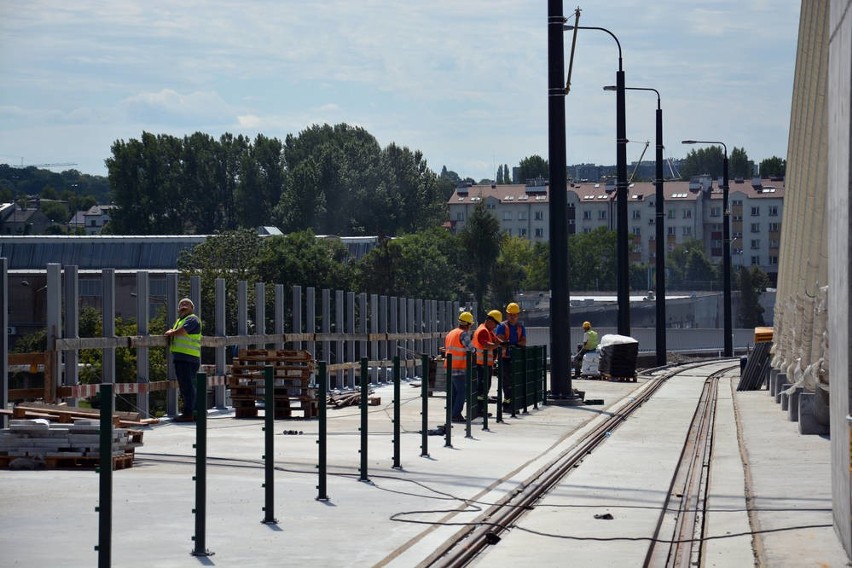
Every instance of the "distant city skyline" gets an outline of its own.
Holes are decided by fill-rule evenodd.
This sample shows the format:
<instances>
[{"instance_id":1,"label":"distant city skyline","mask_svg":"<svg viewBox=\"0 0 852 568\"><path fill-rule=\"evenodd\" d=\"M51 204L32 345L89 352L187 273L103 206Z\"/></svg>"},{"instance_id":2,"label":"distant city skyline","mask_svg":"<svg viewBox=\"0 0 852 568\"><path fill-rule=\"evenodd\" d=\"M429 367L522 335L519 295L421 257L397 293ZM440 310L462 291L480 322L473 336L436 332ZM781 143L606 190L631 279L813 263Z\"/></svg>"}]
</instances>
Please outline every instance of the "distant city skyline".
<instances>
[{"instance_id":1,"label":"distant city skyline","mask_svg":"<svg viewBox=\"0 0 852 568\"><path fill-rule=\"evenodd\" d=\"M0 164L72 163L83 173L106 175L104 163L115 140L139 139L144 131L181 137L200 131L217 138L225 133L285 138L318 123L346 123L366 128L383 147L391 143L421 151L434 172L445 166L463 177L493 179L500 165L516 166L525 156L547 156L547 3L522 0L411 3L371 2L280 3L268 1L184 3L79 0L73 3L11 0L0 6L0 71L5 79L0 95ZM687 3L665 0L642 6L624 0L584 7L579 25L606 27L620 39L628 87L656 87L662 94L667 158L683 158L692 148L679 144L685 138L717 139L744 149L755 162L786 153L800 3L787 0L702 1ZM594 30L579 30L571 88L566 100L568 163L615 163L615 97L601 88L614 82L618 52L610 36ZM628 161L638 160L646 140L653 139L655 99L652 93L627 93ZM566 31L566 74L572 36ZM566 17L573 18L573 7L565 6Z\"/></svg>"}]
</instances>

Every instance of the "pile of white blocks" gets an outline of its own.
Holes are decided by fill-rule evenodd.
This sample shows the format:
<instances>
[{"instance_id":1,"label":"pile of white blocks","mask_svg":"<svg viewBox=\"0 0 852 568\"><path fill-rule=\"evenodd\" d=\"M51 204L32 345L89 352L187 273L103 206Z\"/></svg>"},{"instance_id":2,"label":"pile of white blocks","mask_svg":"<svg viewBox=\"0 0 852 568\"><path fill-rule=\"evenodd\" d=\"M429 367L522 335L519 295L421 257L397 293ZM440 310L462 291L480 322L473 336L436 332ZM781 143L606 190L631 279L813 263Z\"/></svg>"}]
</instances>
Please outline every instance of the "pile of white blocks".
<instances>
[{"instance_id":1,"label":"pile of white blocks","mask_svg":"<svg viewBox=\"0 0 852 568\"><path fill-rule=\"evenodd\" d=\"M98 420L78 420L71 424L55 424L43 419L28 419L24 420L11 420L9 429L0 430L0 455L15 457L25 457L37 459L71 457L86 457L95 458L100 456L100 425ZM128 429L114 428L112 432L111 452L115 456L120 456L142 445L141 441L133 443Z\"/></svg>"}]
</instances>

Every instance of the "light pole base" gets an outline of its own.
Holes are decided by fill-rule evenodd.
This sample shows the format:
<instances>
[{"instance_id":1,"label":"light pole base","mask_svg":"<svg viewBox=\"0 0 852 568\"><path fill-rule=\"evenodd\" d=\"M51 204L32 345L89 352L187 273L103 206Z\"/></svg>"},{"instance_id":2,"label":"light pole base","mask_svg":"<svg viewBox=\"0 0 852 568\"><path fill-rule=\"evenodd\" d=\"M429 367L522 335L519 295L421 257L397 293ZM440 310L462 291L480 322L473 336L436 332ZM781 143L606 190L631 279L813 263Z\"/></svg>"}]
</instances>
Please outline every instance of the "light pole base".
<instances>
[{"instance_id":1,"label":"light pole base","mask_svg":"<svg viewBox=\"0 0 852 568\"><path fill-rule=\"evenodd\" d=\"M575 390L569 394L555 394L550 391L547 395L546 405L554 406L581 406L585 405L583 397L578 395Z\"/></svg>"}]
</instances>

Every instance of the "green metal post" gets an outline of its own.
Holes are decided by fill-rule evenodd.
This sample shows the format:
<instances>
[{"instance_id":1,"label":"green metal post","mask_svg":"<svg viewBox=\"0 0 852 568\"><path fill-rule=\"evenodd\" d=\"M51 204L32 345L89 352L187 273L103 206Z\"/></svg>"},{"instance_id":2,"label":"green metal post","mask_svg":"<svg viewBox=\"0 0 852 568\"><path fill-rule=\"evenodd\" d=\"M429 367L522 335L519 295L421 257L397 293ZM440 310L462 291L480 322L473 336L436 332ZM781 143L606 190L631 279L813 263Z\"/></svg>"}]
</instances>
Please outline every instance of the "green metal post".
<instances>
[{"instance_id":1,"label":"green metal post","mask_svg":"<svg viewBox=\"0 0 852 568\"><path fill-rule=\"evenodd\" d=\"M540 354L540 349L537 347L533 347L529 353L529 360L532 367L532 371L531 375L534 381L534 397L533 401L534 405L534 409L538 409L538 405L541 397L541 369L540 365L541 361Z\"/></svg>"},{"instance_id":2,"label":"green metal post","mask_svg":"<svg viewBox=\"0 0 852 568\"><path fill-rule=\"evenodd\" d=\"M504 364L504 360L501 357L500 361L501 367L498 373L497 386L497 393L496 400L497 398L496 413L496 423L503 423L503 403L504 381L502 365ZM502 356L502 347L497 352Z\"/></svg>"},{"instance_id":3,"label":"green metal post","mask_svg":"<svg viewBox=\"0 0 852 568\"><path fill-rule=\"evenodd\" d=\"M428 446L428 395L429 391L428 386L428 375L421 382L421 457L429 457ZM422 355L422 362L426 367L424 368L428 369L428 355ZM394 361L400 361L397 356Z\"/></svg>"},{"instance_id":4,"label":"green metal post","mask_svg":"<svg viewBox=\"0 0 852 568\"><path fill-rule=\"evenodd\" d=\"M264 369L265 384L264 409L264 425L265 453L263 457L265 466L265 481L263 485L265 492L264 518L261 522L265 524L277 524L278 520L274 518L274 422L275 415L274 396L274 367L267 364Z\"/></svg>"},{"instance_id":5,"label":"green metal post","mask_svg":"<svg viewBox=\"0 0 852 568\"><path fill-rule=\"evenodd\" d=\"M452 447L451 437L452 421L452 412L454 393L452 378L452 355L448 353L446 356L446 393L445 424L445 447Z\"/></svg>"},{"instance_id":6,"label":"green metal post","mask_svg":"<svg viewBox=\"0 0 852 568\"><path fill-rule=\"evenodd\" d=\"M530 405L529 372L529 367L527 363L526 353L520 353L520 349L516 349L515 354L521 356L517 358L521 359L521 376L523 379L521 391L523 393L524 401L524 414L530 414L526 407ZM516 357L512 357L512 361L514 361Z\"/></svg>"},{"instance_id":7,"label":"green metal post","mask_svg":"<svg viewBox=\"0 0 852 568\"><path fill-rule=\"evenodd\" d=\"M318 437L317 441L318 447L318 495L315 500L324 501L330 500L327 494L327 398L328 389L327 363L321 360L318 364L318 374L319 394L318 417L319 421L318 428Z\"/></svg>"},{"instance_id":8,"label":"green metal post","mask_svg":"<svg viewBox=\"0 0 852 568\"><path fill-rule=\"evenodd\" d=\"M544 406L548 406L547 397L547 375L548 371L547 364L547 349L546 345L541 347L542 380L543 386L542 391L542 402Z\"/></svg>"},{"instance_id":9,"label":"green metal post","mask_svg":"<svg viewBox=\"0 0 852 568\"><path fill-rule=\"evenodd\" d=\"M510 401L511 417L513 418L517 417L518 399L519 391L517 383L517 371L518 363L516 359L510 359L510 370L509 374L511 398Z\"/></svg>"},{"instance_id":10,"label":"green metal post","mask_svg":"<svg viewBox=\"0 0 852 568\"><path fill-rule=\"evenodd\" d=\"M113 384L100 384L100 429L99 466L99 503L95 510L99 513L98 545L94 548L98 553L98 568L106 568L111 566L112 505L112 443L113 429L112 425L113 403Z\"/></svg>"},{"instance_id":11,"label":"green metal post","mask_svg":"<svg viewBox=\"0 0 852 568\"><path fill-rule=\"evenodd\" d=\"M196 505L193 511L195 515L195 534L193 538L195 545L191 555L196 556L210 556L214 554L206 549L206 464L207 458L206 435L207 410L206 405L206 374L199 372L196 376L196 442L194 446L196 450L196 474L194 478L196 485L195 497Z\"/></svg>"},{"instance_id":12,"label":"green metal post","mask_svg":"<svg viewBox=\"0 0 852 568\"><path fill-rule=\"evenodd\" d=\"M393 468L401 470L401 387L400 364L399 357L395 356L393 362L393 377L394 399L394 406L393 411L394 415L393 422L394 426L393 445Z\"/></svg>"},{"instance_id":13,"label":"green metal post","mask_svg":"<svg viewBox=\"0 0 852 568\"><path fill-rule=\"evenodd\" d=\"M360 472L359 481L368 482L368 400L369 390L368 367L368 360L362 357L361 362L360 391L361 393L360 408Z\"/></svg>"}]
</instances>

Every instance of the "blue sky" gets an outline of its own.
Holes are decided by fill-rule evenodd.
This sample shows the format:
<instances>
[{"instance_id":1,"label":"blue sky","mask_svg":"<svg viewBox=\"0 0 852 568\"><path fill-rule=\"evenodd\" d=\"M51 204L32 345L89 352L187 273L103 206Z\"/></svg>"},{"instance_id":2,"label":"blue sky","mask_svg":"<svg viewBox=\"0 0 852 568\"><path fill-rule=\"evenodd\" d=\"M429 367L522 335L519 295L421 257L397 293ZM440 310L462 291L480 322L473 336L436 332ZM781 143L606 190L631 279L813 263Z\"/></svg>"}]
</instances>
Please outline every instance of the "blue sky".
<instances>
[{"instance_id":1,"label":"blue sky","mask_svg":"<svg viewBox=\"0 0 852 568\"><path fill-rule=\"evenodd\" d=\"M0 163L25 164L72 162L84 173L106 175L105 161L115 140L139 138L143 131L181 136L201 131L217 137L226 132L285 138L314 124L343 122L364 127L384 146L392 142L421 152L436 173L444 167L475 179L493 178L497 164L514 165L533 153L547 158L547 2L524 0L323 0L181 0L76 0L70 3L42 0L3 0L0 11ZM608 28L621 42L627 86L656 88L662 95L666 157L684 157L692 147L679 144L688 138L725 141L729 149L743 146L754 161L786 154L800 4L791 0L654 1L609 0L584 3L579 25ZM571 91L566 100L568 163L615 164L615 95L600 88L615 81L618 48L606 33L582 29L578 37ZM647 139L652 142L645 159L653 159L655 99L653 93L627 92L628 160L638 160ZM566 16L577 4L565 4Z\"/></svg>"}]
</instances>

